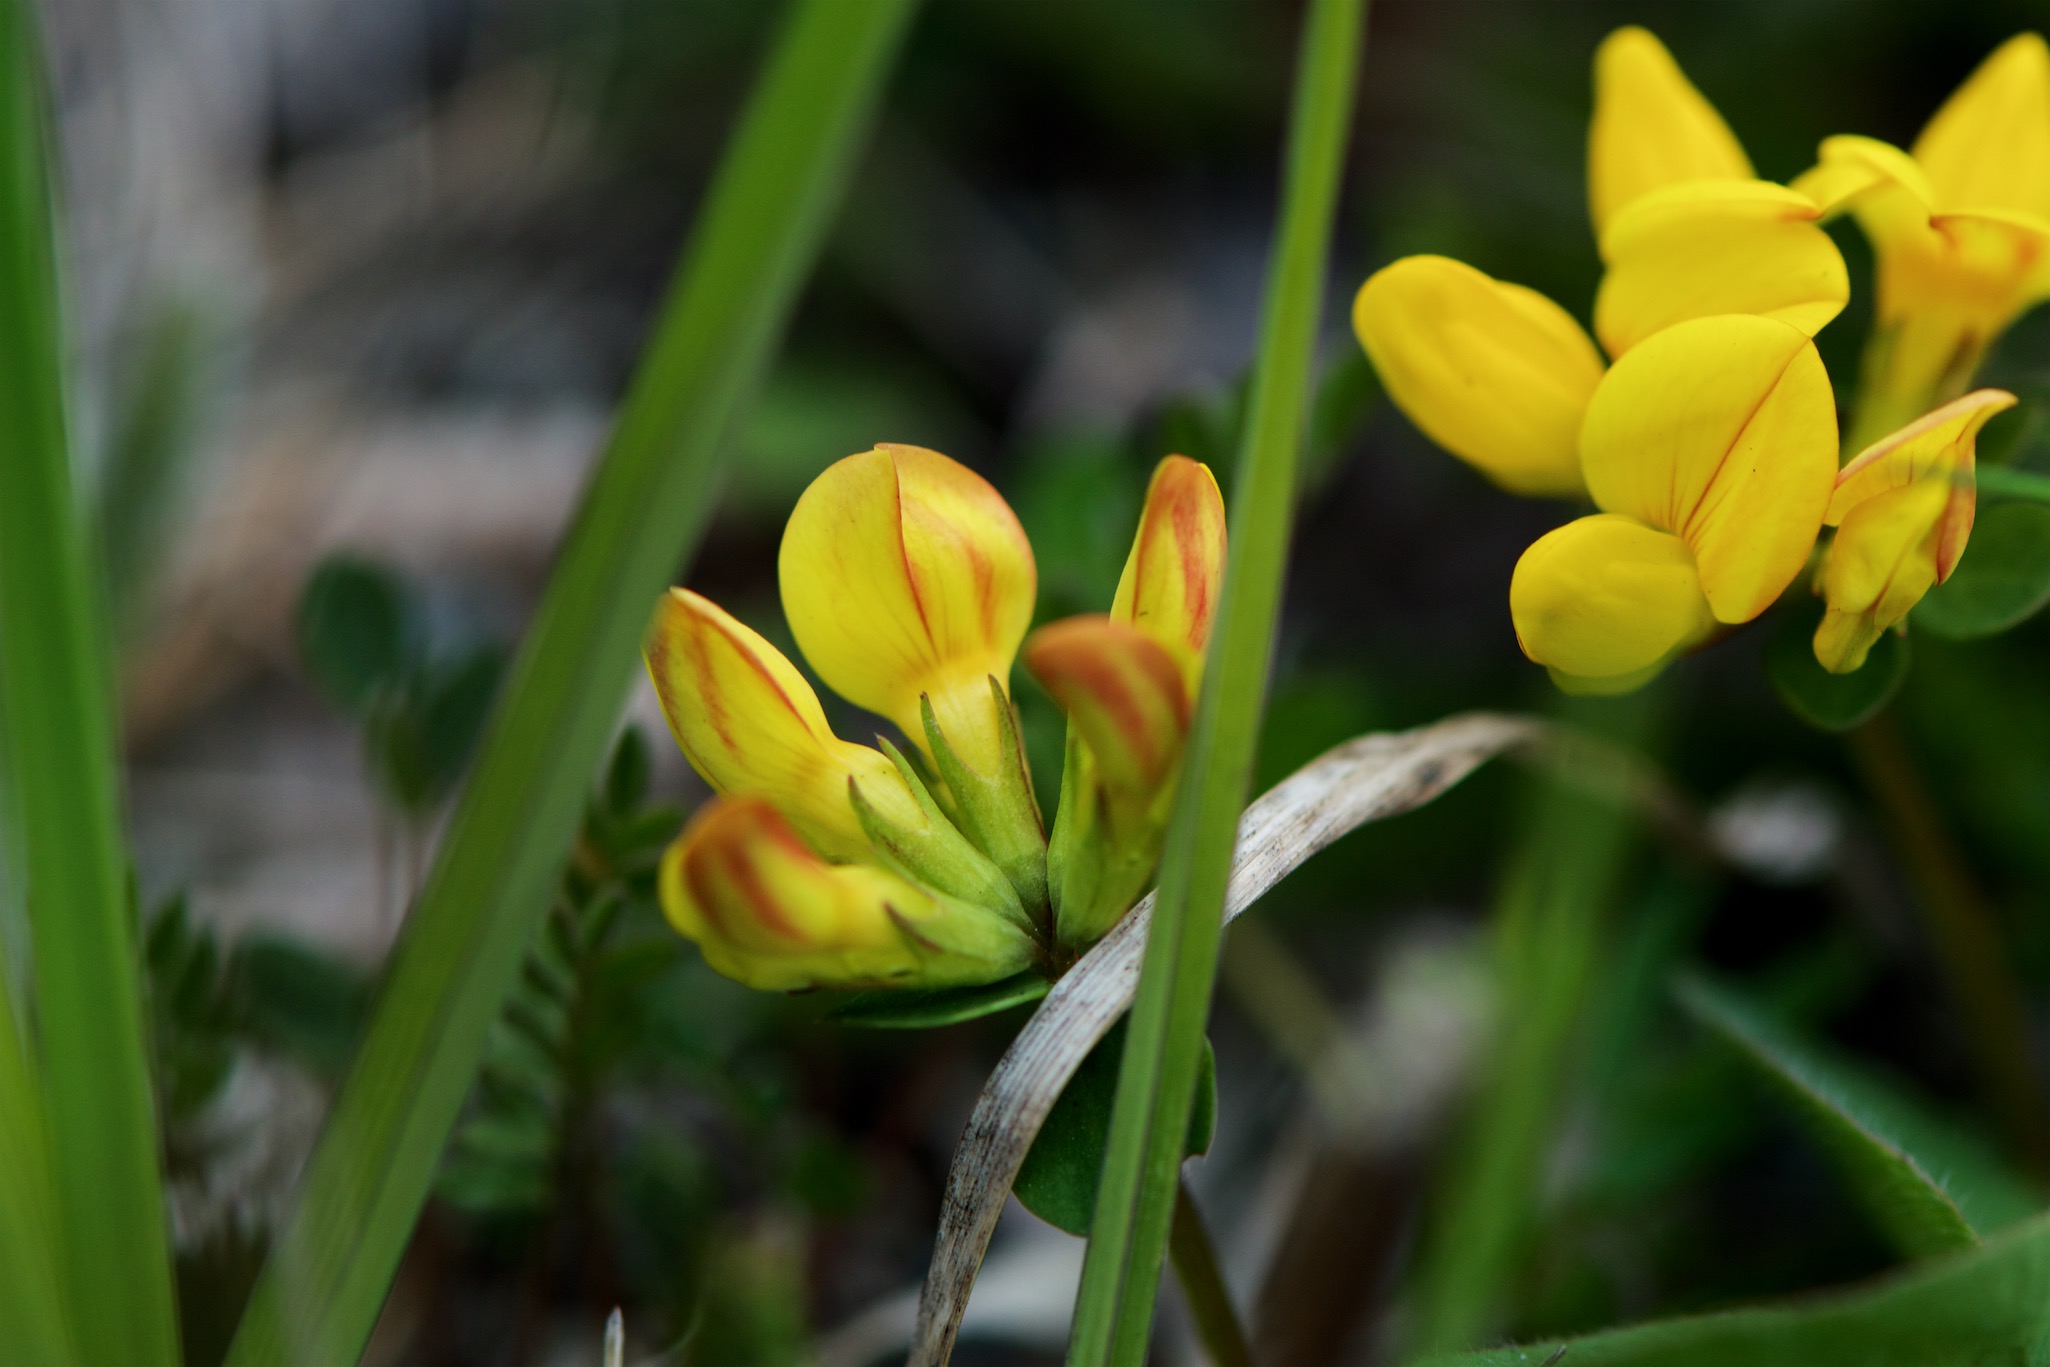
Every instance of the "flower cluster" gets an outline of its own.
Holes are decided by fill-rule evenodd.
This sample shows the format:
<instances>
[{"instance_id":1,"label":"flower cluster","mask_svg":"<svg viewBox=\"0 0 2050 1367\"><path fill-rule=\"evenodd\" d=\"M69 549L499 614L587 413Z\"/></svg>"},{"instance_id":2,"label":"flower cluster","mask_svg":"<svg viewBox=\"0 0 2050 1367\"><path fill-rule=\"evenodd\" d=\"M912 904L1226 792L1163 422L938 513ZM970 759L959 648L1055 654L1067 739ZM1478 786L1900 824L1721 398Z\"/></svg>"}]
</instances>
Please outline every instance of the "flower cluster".
<instances>
[{"instance_id":1,"label":"flower cluster","mask_svg":"<svg viewBox=\"0 0 2050 1367\"><path fill-rule=\"evenodd\" d=\"M798 647L819 678L846 700L892 721L909 743L866 746L838 739L805 676L772 644L701 596L676 588L662 601L646 644L647 666L680 749L716 793L666 854L660 879L664 910L718 971L757 988L972 985L1059 963L1106 932L1142 892L1157 863L1223 567L1223 503L1208 468L1177 456L1158 466L1110 614L1051 623L1027 638L1037 585L1032 549L1009 506L984 479L943 455L917 447L886 445L836 462L805 491L787 523L777 566L785 615ZM1022 643L1027 666L1070 718L1061 801L1049 841L1021 747L1008 681Z\"/></svg>"},{"instance_id":2,"label":"flower cluster","mask_svg":"<svg viewBox=\"0 0 2050 1367\"><path fill-rule=\"evenodd\" d=\"M1974 441L1984 421L2016 400L1998 389L1964 393L1990 342L2029 305L2050 296L2050 49L2033 33L2007 42L1948 100L1908 153L1868 138L1830 137L1816 166L1786 187L1757 179L1738 139L1651 33L1629 27L1611 34L1597 54L1588 164L1589 202L1604 273L1593 307L1594 338L1552 300L1441 256L1406 257L1370 277L1355 299L1354 328L1393 401L1432 439L1513 493L1590 499L1597 510L1538 539L1517 564L1509 596L1521 648L1569 691L1620 692L1640 686L1678 655L1762 613L1810 566L1825 528L1834 528L1815 578L1827 608L1814 642L1818 661L1834 673L1859 669L1872 645L1957 565L1974 519ZM1849 300L1846 265L1823 225L1844 211L1856 216L1878 254L1878 306L1848 462L1841 467L1835 391L1811 340Z\"/></svg>"}]
</instances>

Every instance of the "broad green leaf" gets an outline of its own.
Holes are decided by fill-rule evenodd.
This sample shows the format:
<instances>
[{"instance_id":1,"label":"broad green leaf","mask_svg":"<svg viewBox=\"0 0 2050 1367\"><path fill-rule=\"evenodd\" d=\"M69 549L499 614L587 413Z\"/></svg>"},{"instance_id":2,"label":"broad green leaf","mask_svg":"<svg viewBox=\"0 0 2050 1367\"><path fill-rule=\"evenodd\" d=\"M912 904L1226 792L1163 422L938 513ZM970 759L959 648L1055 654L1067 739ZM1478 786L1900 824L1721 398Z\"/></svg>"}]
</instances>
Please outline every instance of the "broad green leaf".
<instances>
[{"instance_id":1,"label":"broad green leaf","mask_svg":"<svg viewBox=\"0 0 2050 1367\"><path fill-rule=\"evenodd\" d=\"M1121 1021L1100 1041L1069 1082L1039 1131L1014 1183L1012 1191L1028 1210L1054 1226L1077 1236L1087 1236L1095 1205L1124 1044L1125 1024ZM1206 1154L1214 1134L1217 1101L1214 1051L1205 1045L1183 1156Z\"/></svg>"},{"instance_id":2,"label":"broad green leaf","mask_svg":"<svg viewBox=\"0 0 2050 1367\"><path fill-rule=\"evenodd\" d=\"M1992 502L1979 509L1968 545L1949 580L1931 590L1909 615L1914 627L1948 639L1968 639L2002 632L2033 616L2050 602L2050 506L2024 502Z\"/></svg>"},{"instance_id":3,"label":"broad green leaf","mask_svg":"<svg viewBox=\"0 0 2050 1367\"><path fill-rule=\"evenodd\" d=\"M115 692L104 606L72 470L65 407L64 336L34 7L25 0L0 3L0 395L0 647L0 751L7 763L10 875L25 889L32 943L32 995L20 1018L32 1020L42 1117L76 1353L84 1363L159 1367L178 1358L170 1256L158 1159L158 1135L144 1041L143 997L120 814ZM55 1253L30 1246L22 1256L39 1261Z\"/></svg>"},{"instance_id":4,"label":"broad green leaf","mask_svg":"<svg viewBox=\"0 0 2050 1367\"><path fill-rule=\"evenodd\" d=\"M1797 1033L1733 989L1692 974L1676 983L1675 997L1695 1019L1732 1044L1792 1102L1875 1223L1905 1256L1922 1257L1977 1245L1980 1236L2036 1212L2042 1205L1971 1135L1950 1132L1911 1099L1864 1068Z\"/></svg>"},{"instance_id":5,"label":"broad green leaf","mask_svg":"<svg viewBox=\"0 0 2050 1367\"><path fill-rule=\"evenodd\" d=\"M1029 971L987 985L919 990L871 990L851 994L828 1011L827 1017L843 1024L882 1029L924 1029L960 1023L1039 1000L1051 989L1048 980Z\"/></svg>"},{"instance_id":6,"label":"broad green leaf","mask_svg":"<svg viewBox=\"0 0 2050 1367\"><path fill-rule=\"evenodd\" d=\"M392 962L370 1026L303 1181L301 1207L279 1239L228 1359L236 1367L337 1367L355 1361L376 1319L495 1021L540 926L624 701L653 604L703 532L741 400L758 386L849 174L911 12L913 0L798 0L783 28L697 216L692 238L604 456L595 470L428 880Z\"/></svg>"},{"instance_id":7,"label":"broad green leaf","mask_svg":"<svg viewBox=\"0 0 2050 1367\"><path fill-rule=\"evenodd\" d=\"M1177 1193L1181 1152L1198 1080L1219 950L1223 903L1238 825L1252 777L1289 543L1336 206L1353 112L1355 74L1365 35L1365 0L1312 0L1302 24L1277 236L1270 261L1260 340L1229 510L1230 548L1206 669L1164 851L1073 1325L1068 1356L1072 1367L1135 1366L1144 1360Z\"/></svg>"},{"instance_id":8,"label":"broad green leaf","mask_svg":"<svg viewBox=\"0 0 2050 1367\"><path fill-rule=\"evenodd\" d=\"M1775 1305L1620 1328L1583 1338L1430 1359L1425 1367L1534 1367L1555 1362L1561 1367L2040 1367L2050 1349L2050 1217L2039 1217L1989 1241L1983 1248L1952 1255L1866 1287Z\"/></svg>"},{"instance_id":9,"label":"broad green leaf","mask_svg":"<svg viewBox=\"0 0 2050 1367\"><path fill-rule=\"evenodd\" d=\"M354 555L340 554L323 561L310 576L300 598L295 624L299 656L311 679L331 704L352 717L363 717L381 695L397 691L413 671L420 646L419 631L405 585L386 568Z\"/></svg>"},{"instance_id":10,"label":"broad green leaf","mask_svg":"<svg viewBox=\"0 0 2050 1367\"><path fill-rule=\"evenodd\" d=\"M1907 639L1897 632L1887 631L1873 647L1863 668L1848 674L1833 674L1822 668L1813 651L1813 636L1822 614L1820 603L1801 594L1794 603L1782 610L1765 649L1765 668L1772 685L1785 704L1801 719L1825 731L1848 731L1877 714L1889 702L1907 675L1911 657Z\"/></svg>"}]
</instances>

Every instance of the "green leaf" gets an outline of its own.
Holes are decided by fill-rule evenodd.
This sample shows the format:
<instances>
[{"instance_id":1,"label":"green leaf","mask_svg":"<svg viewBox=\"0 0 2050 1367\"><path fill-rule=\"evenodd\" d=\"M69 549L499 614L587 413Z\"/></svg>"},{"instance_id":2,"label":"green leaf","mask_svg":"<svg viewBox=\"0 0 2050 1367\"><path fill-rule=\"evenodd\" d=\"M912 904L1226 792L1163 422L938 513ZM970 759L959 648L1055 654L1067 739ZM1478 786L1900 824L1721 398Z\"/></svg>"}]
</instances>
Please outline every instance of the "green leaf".
<instances>
[{"instance_id":1,"label":"green leaf","mask_svg":"<svg viewBox=\"0 0 2050 1367\"><path fill-rule=\"evenodd\" d=\"M1834 732L1850 730L1878 713L1891 699L1907 675L1911 657L1907 639L1897 632L1887 631L1872 648L1864 667L1849 674L1834 674L1824 670L1814 655L1813 636L1822 614L1821 603L1804 595L1782 612L1765 649L1765 670L1781 700L1801 719L1821 729Z\"/></svg>"},{"instance_id":2,"label":"green leaf","mask_svg":"<svg viewBox=\"0 0 2050 1367\"><path fill-rule=\"evenodd\" d=\"M1914 627L1948 639L1969 639L2003 632L2034 615L2050 602L2050 506L2020 502L1995 502L1979 509L1966 550L1948 581L1932 589L1909 615Z\"/></svg>"},{"instance_id":3,"label":"green leaf","mask_svg":"<svg viewBox=\"0 0 2050 1367\"><path fill-rule=\"evenodd\" d=\"M1918 1258L1977 1245L1981 1235L2034 1213L2040 1206L2021 1183L2004 1172L1997 1158L1968 1135L1952 1132L1913 1101L1860 1066L1795 1033L1741 993L1692 974L1676 983L1675 997L1694 1018L1732 1044L1791 1101L1876 1224L1904 1255Z\"/></svg>"},{"instance_id":4,"label":"green leaf","mask_svg":"<svg viewBox=\"0 0 2050 1367\"><path fill-rule=\"evenodd\" d=\"M9 0L0 9L0 319L0 428L7 436L0 468L0 750L7 762L10 876L26 889L32 945L32 996L11 1028L32 1017L36 1063L24 1075L38 1081L55 1228L59 1229L77 1360L140 1367L175 1363L178 1354L171 1269L144 1024L140 961L121 826L115 693L104 605L72 471L66 413L66 356L34 6ZM29 1246L21 1257L57 1262L54 1248Z\"/></svg>"},{"instance_id":5,"label":"green leaf","mask_svg":"<svg viewBox=\"0 0 2050 1367\"><path fill-rule=\"evenodd\" d=\"M229 1005L239 1030L259 1045L292 1058L324 1078L340 1078L355 1050L368 1010L372 986L360 969L327 953L285 937L259 934L244 936L232 948L227 975Z\"/></svg>"},{"instance_id":6,"label":"green leaf","mask_svg":"<svg viewBox=\"0 0 2050 1367\"><path fill-rule=\"evenodd\" d=\"M332 705L351 717L363 718L380 696L400 690L415 668L421 645L420 632L405 584L387 569L359 556L340 554L324 560L310 576L300 598L294 627L301 661L311 680Z\"/></svg>"},{"instance_id":7,"label":"green leaf","mask_svg":"<svg viewBox=\"0 0 2050 1367\"><path fill-rule=\"evenodd\" d=\"M1127 1026L1121 1021L1101 1040L1068 1083L1040 1130L1014 1182L1013 1192L1028 1211L1074 1236L1087 1236L1096 1202ZM1217 1103L1215 1057L1206 1040L1183 1156L1206 1154L1214 1134Z\"/></svg>"},{"instance_id":8,"label":"green leaf","mask_svg":"<svg viewBox=\"0 0 2050 1367\"><path fill-rule=\"evenodd\" d=\"M1269 268L1260 341L1233 483L1228 560L1201 691L1162 858L1155 910L1150 924L1070 1341L1071 1367L1135 1366L1145 1358L1158 1282L1176 1200L1180 1154L1196 1089L1218 958L1223 903L1238 825L1252 776L1295 504L1333 224L1353 111L1355 72L1364 41L1365 0L1312 0L1301 31L1278 231Z\"/></svg>"},{"instance_id":9,"label":"green leaf","mask_svg":"<svg viewBox=\"0 0 2050 1367\"><path fill-rule=\"evenodd\" d=\"M928 1029L972 1020L1042 999L1052 986L1039 974L1027 971L994 983L967 987L895 990L883 989L853 993L827 1011L828 1018L844 1024L879 1029Z\"/></svg>"},{"instance_id":10,"label":"green leaf","mask_svg":"<svg viewBox=\"0 0 2050 1367\"><path fill-rule=\"evenodd\" d=\"M374 1324L499 1010L545 913L628 689L642 636L662 588L700 539L743 397L758 386L846 182L912 10L912 0L800 0L786 22L697 216L691 241L605 455L595 470L440 851L393 961L371 1024L303 1181L301 1207L278 1241L229 1358L234 1367L284 1363L334 1367L355 1361Z\"/></svg>"},{"instance_id":11,"label":"green leaf","mask_svg":"<svg viewBox=\"0 0 2050 1367\"><path fill-rule=\"evenodd\" d=\"M1989 1242L1984 1248L1945 1258L1872 1286L1777 1306L1751 1308L1617 1329L1583 1338L1430 1359L1426 1367L1536 1367L1552 1361L1563 1367L1997 1367L2041 1364L2050 1341L2050 1217L2039 1217Z\"/></svg>"}]
</instances>

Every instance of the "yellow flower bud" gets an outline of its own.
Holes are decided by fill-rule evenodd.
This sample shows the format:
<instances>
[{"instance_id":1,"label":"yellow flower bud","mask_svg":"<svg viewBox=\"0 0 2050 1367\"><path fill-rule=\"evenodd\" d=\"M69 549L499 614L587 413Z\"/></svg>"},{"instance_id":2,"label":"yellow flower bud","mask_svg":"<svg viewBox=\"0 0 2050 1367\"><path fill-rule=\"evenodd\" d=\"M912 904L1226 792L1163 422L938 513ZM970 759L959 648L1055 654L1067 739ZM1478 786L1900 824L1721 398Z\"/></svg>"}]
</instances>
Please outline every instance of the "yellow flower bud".
<instances>
[{"instance_id":1,"label":"yellow flower bud","mask_svg":"<svg viewBox=\"0 0 2050 1367\"><path fill-rule=\"evenodd\" d=\"M1147 634L1109 617L1083 615L1051 624L1035 632L1026 645L1026 666L1065 712L1095 760L1095 773L1105 786L1148 802L1174 774L1189 724L1192 701L1179 665L1169 651Z\"/></svg>"},{"instance_id":2,"label":"yellow flower bud","mask_svg":"<svg viewBox=\"0 0 2050 1367\"><path fill-rule=\"evenodd\" d=\"M892 719L916 744L926 745L919 698L928 696L941 731L960 758L984 773L996 772L1004 757L988 679L1007 689L1010 669L1032 614L1037 576L1029 543L1009 506L985 480L947 457L915 446L884 445L834 463L803 493L787 524L779 557L779 579L785 612L800 649L824 682L850 701Z\"/></svg>"},{"instance_id":3,"label":"yellow flower bud","mask_svg":"<svg viewBox=\"0 0 2050 1367\"><path fill-rule=\"evenodd\" d=\"M1672 186L1698 181L1754 179L1753 169L1739 142L1711 103L1690 83L1661 42L1642 27L1623 27L1609 34L1596 53L1594 78L1595 102L1589 137L1588 184L1591 213L1598 237L1605 233L1614 216L1641 196Z\"/></svg>"},{"instance_id":4,"label":"yellow flower bud","mask_svg":"<svg viewBox=\"0 0 2050 1367\"><path fill-rule=\"evenodd\" d=\"M646 665L677 743L693 767L718 794L765 797L822 852L836 858L857 858L870 848L848 796L849 780L858 781L864 798L895 822L923 826L918 804L894 766L879 751L837 739L831 731L816 694L795 667L770 643L702 596L674 588L661 601L643 651Z\"/></svg>"},{"instance_id":5,"label":"yellow flower bud","mask_svg":"<svg viewBox=\"0 0 2050 1367\"><path fill-rule=\"evenodd\" d=\"M994 981L1027 967L1035 955L1030 938L997 913L943 898L887 870L860 864L832 865L819 858L765 800L719 798L708 804L664 855L659 882L664 912L677 930L696 943L713 969L748 986L764 990L870 986L936 986Z\"/></svg>"},{"instance_id":6,"label":"yellow flower bud","mask_svg":"<svg viewBox=\"0 0 2050 1367\"><path fill-rule=\"evenodd\" d=\"M1818 661L1831 672L1844 673L1861 668L1872 645L1934 586L1948 578L1965 548L1975 516L1975 437L1988 419L2018 402L2013 394L1987 388L1955 400L1862 452L1841 471L1825 521L1838 527L1822 574L1826 613L1814 639Z\"/></svg>"},{"instance_id":7,"label":"yellow flower bud","mask_svg":"<svg viewBox=\"0 0 2050 1367\"><path fill-rule=\"evenodd\" d=\"M1133 626L1166 650L1179 668L1192 701L1200 686L1204 655L1222 581L1226 552L1225 508L1216 480L1207 465L1173 454L1159 463L1150 481L1138 531L1122 573L1111 611L1112 620Z\"/></svg>"},{"instance_id":8,"label":"yellow flower bud","mask_svg":"<svg viewBox=\"0 0 2050 1367\"><path fill-rule=\"evenodd\" d=\"M1370 277L1355 297L1354 328L1392 401L1431 439L1512 493L1574 496L1584 488L1576 442L1583 412L1605 369L1600 354L1580 326L1560 307L1531 289L1498 281L1449 257L1420 256L1401 259Z\"/></svg>"}]
</instances>

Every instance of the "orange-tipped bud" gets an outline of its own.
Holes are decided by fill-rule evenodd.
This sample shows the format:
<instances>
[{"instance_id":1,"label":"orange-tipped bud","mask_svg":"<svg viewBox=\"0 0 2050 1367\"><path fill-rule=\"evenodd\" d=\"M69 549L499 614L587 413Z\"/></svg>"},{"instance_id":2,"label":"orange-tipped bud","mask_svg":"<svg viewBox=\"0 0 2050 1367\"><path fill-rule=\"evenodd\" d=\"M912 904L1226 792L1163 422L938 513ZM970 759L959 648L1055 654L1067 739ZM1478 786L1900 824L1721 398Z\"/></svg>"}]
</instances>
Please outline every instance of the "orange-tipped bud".
<instances>
[{"instance_id":1,"label":"orange-tipped bud","mask_svg":"<svg viewBox=\"0 0 2050 1367\"><path fill-rule=\"evenodd\" d=\"M881 752L835 738L812 688L776 647L701 595L674 588L661 601L645 645L645 662L670 726L687 760L717 793L766 798L820 850L831 857L854 858L870 848L848 796L849 780L858 782L865 800L892 820L916 827L924 823L918 804L895 767Z\"/></svg>"},{"instance_id":2,"label":"orange-tipped bud","mask_svg":"<svg viewBox=\"0 0 2050 1367\"><path fill-rule=\"evenodd\" d=\"M769 803L757 798L714 800L699 813L665 855L659 880L662 905L674 928L697 944L713 969L750 987L767 990L888 985L933 986L995 981L1028 966L1035 952L1029 936L1002 916L943 897L889 871L866 865L832 865L819 858Z\"/></svg>"},{"instance_id":3,"label":"orange-tipped bud","mask_svg":"<svg viewBox=\"0 0 2050 1367\"><path fill-rule=\"evenodd\" d=\"M921 747L926 743L919 700L928 696L941 730L958 757L983 773L996 773L1004 758L987 679L1007 688L1011 665L1031 619L1037 573L1029 544L1012 510L986 480L945 456L916 446L886 445L838 461L811 483L791 515L781 545L778 574L786 614L801 651L827 685L857 705L887 716Z\"/></svg>"},{"instance_id":4,"label":"orange-tipped bud","mask_svg":"<svg viewBox=\"0 0 2050 1367\"><path fill-rule=\"evenodd\" d=\"M1116 622L1132 626L1166 650L1181 673L1191 700L1199 689L1203 659L1221 587L1226 555L1225 507L1214 476L1206 465L1177 454L1160 461L1151 478L1139 526L1117 589L1110 616Z\"/></svg>"},{"instance_id":5,"label":"orange-tipped bud","mask_svg":"<svg viewBox=\"0 0 2050 1367\"><path fill-rule=\"evenodd\" d=\"M1192 701L1171 652L1148 635L1111 617L1085 616L1060 621L1036 631L1025 646L1026 666L1060 705L1096 760L1096 775L1113 791L1149 800L1174 773L1188 728Z\"/></svg>"}]
</instances>

